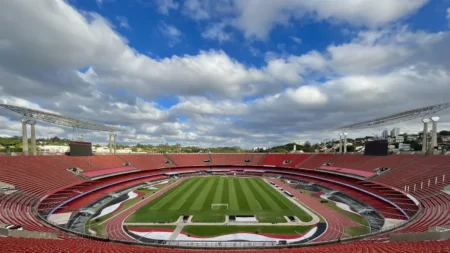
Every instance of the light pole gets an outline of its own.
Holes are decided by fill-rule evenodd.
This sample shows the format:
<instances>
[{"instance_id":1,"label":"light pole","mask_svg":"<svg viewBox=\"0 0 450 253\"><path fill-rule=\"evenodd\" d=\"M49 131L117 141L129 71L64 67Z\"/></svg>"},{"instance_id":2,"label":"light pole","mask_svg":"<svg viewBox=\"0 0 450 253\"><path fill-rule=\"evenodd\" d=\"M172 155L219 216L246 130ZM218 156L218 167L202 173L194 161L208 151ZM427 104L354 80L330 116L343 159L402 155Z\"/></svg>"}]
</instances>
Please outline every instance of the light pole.
<instances>
[{"instance_id":1,"label":"light pole","mask_svg":"<svg viewBox=\"0 0 450 253\"><path fill-rule=\"evenodd\" d=\"M431 148L432 154L437 145L437 123L440 118L441 117L436 116L432 116L434 117L431 117L432 125L432 129L431 144Z\"/></svg>"},{"instance_id":2,"label":"light pole","mask_svg":"<svg viewBox=\"0 0 450 253\"><path fill-rule=\"evenodd\" d=\"M339 153L341 154L343 150L342 149L342 133L339 133Z\"/></svg>"},{"instance_id":3,"label":"light pole","mask_svg":"<svg viewBox=\"0 0 450 253\"><path fill-rule=\"evenodd\" d=\"M347 152L347 133L344 132L343 134L344 136L344 154L348 153Z\"/></svg>"},{"instance_id":4,"label":"light pole","mask_svg":"<svg viewBox=\"0 0 450 253\"><path fill-rule=\"evenodd\" d=\"M428 148L428 124L430 121L431 120L427 118L423 118L425 119L422 119L423 124L423 128L422 145L422 152L425 153L427 152Z\"/></svg>"}]
</instances>

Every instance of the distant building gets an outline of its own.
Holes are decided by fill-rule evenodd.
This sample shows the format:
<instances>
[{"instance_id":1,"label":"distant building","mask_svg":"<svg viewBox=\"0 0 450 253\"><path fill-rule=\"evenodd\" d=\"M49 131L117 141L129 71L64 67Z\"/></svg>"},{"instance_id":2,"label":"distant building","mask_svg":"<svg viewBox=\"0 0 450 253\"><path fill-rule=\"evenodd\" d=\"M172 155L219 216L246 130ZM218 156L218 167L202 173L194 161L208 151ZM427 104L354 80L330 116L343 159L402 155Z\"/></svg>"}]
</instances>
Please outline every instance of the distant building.
<instances>
[{"instance_id":1,"label":"distant building","mask_svg":"<svg viewBox=\"0 0 450 253\"><path fill-rule=\"evenodd\" d=\"M410 144L400 143L399 144L399 150L402 151L411 151L412 149Z\"/></svg>"},{"instance_id":2,"label":"distant building","mask_svg":"<svg viewBox=\"0 0 450 253\"><path fill-rule=\"evenodd\" d=\"M391 131L391 137L396 137L400 135L400 128L393 128Z\"/></svg>"},{"instance_id":3,"label":"distant building","mask_svg":"<svg viewBox=\"0 0 450 253\"><path fill-rule=\"evenodd\" d=\"M400 136L400 135L396 137L388 137L387 139L389 144L390 143L400 143L404 142L405 139L404 136Z\"/></svg>"},{"instance_id":4,"label":"distant building","mask_svg":"<svg viewBox=\"0 0 450 253\"><path fill-rule=\"evenodd\" d=\"M419 139L419 135L415 134L410 134L412 135L408 135L406 139L409 141L415 141Z\"/></svg>"},{"instance_id":5,"label":"distant building","mask_svg":"<svg viewBox=\"0 0 450 253\"><path fill-rule=\"evenodd\" d=\"M39 147L42 152L55 153L63 153L71 151L69 146L55 145L41 145L43 146L39 146Z\"/></svg>"},{"instance_id":6,"label":"distant building","mask_svg":"<svg viewBox=\"0 0 450 253\"><path fill-rule=\"evenodd\" d=\"M404 136L401 136L399 135L395 137L395 142L397 143L401 143L405 141L405 140Z\"/></svg>"},{"instance_id":7,"label":"distant building","mask_svg":"<svg viewBox=\"0 0 450 253\"><path fill-rule=\"evenodd\" d=\"M382 131L382 137L385 139L389 137L389 131L390 130L386 129Z\"/></svg>"}]
</instances>

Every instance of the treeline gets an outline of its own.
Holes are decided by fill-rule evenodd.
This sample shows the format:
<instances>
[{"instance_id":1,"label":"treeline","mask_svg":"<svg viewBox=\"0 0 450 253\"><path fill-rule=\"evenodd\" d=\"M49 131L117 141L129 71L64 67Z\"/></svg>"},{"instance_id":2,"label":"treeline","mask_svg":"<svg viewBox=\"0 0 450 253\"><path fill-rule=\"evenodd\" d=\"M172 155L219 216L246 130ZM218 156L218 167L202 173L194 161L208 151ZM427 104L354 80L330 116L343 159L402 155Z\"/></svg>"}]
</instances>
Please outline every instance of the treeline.
<instances>
[{"instance_id":1,"label":"treeline","mask_svg":"<svg viewBox=\"0 0 450 253\"><path fill-rule=\"evenodd\" d=\"M138 143L137 145L131 148L133 152L139 152L139 151L143 152L166 153L239 153L248 152L250 151L236 146L230 147L219 147L203 148L195 146L184 146L184 148L181 144L177 144L171 145L166 143L166 144L153 145L149 144L142 144Z\"/></svg>"},{"instance_id":2,"label":"treeline","mask_svg":"<svg viewBox=\"0 0 450 253\"><path fill-rule=\"evenodd\" d=\"M11 152L22 152L22 145L23 145L21 136L15 136L13 137L0 137L0 146L2 146L4 150L8 150ZM48 138L37 138L35 142L39 145L55 145L57 146L68 145L69 141L69 139L60 138L55 136L56 137ZM29 149L30 152L31 146L31 140L29 137L28 141L28 145ZM39 147L38 150L39 152Z\"/></svg>"}]
</instances>

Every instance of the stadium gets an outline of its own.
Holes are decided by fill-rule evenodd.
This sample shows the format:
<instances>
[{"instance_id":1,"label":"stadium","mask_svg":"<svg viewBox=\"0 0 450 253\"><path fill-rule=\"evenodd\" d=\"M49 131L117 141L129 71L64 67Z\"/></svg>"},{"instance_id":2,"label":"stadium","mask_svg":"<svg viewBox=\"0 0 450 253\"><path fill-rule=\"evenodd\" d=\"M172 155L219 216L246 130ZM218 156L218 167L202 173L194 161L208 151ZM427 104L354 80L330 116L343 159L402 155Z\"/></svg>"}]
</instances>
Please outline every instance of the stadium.
<instances>
[{"instance_id":1,"label":"stadium","mask_svg":"<svg viewBox=\"0 0 450 253\"><path fill-rule=\"evenodd\" d=\"M436 132L438 117L432 116L433 125L429 137L424 139L424 151L405 154L388 154L387 145L381 139L366 143L365 154L348 154L345 146L340 145L339 153L289 153L285 154L265 153L220 154L216 153L190 154L116 154L115 143L118 130L108 126L17 106L0 105L4 108L22 115L23 143L28 145L27 124L31 125L31 153L0 156L0 181L2 185L0 216L2 249L13 252L32 250L46 252L182 252L188 250L237 252L243 250L273 252L278 251L291 252L446 252L449 248L450 203L449 186L446 176L450 170L450 156L437 154ZM68 154L40 154L36 152L35 126L38 121L45 121L75 128L109 132L111 155L93 155L90 142L71 141ZM390 124L421 118L426 132L429 124L428 117L448 108L450 104L439 104L342 127L347 130ZM345 132L341 143L347 142Z\"/></svg>"}]
</instances>

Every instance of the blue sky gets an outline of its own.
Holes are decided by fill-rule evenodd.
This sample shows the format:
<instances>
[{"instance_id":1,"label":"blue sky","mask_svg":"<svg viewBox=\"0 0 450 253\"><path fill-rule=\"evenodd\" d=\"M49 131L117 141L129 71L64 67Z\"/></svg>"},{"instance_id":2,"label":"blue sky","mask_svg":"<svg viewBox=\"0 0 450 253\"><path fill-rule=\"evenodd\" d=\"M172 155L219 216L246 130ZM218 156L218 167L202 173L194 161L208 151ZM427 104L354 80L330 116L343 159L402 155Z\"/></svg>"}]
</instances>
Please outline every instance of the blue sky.
<instances>
[{"instance_id":1,"label":"blue sky","mask_svg":"<svg viewBox=\"0 0 450 253\"><path fill-rule=\"evenodd\" d=\"M450 32L450 0L320 0L316 1L298 0L267 1L263 0L131 0L127 1L111 0L48 0L34 1L18 0L9 2L0 11L0 102L41 109L121 127L126 131L118 140L124 143L179 143L187 145L212 146L222 145L269 146L287 142L338 138L336 128L345 123L359 121L445 101L450 91ZM15 115L0 111L0 122L9 125L0 135L16 135L20 126ZM54 126L38 129L42 137L70 135L70 130ZM86 132L85 137L103 144L107 139L101 133ZM421 122L400 125L404 131L419 131ZM356 136L383 129L371 129L364 132L349 133ZM447 117L443 112L442 127L449 127Z\"/></svg>"}]
</instances>

